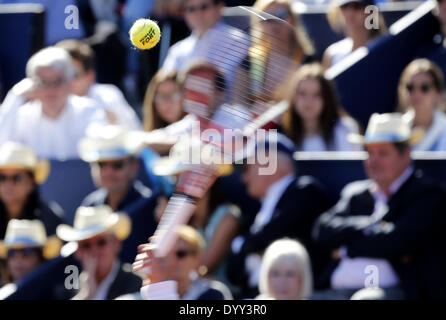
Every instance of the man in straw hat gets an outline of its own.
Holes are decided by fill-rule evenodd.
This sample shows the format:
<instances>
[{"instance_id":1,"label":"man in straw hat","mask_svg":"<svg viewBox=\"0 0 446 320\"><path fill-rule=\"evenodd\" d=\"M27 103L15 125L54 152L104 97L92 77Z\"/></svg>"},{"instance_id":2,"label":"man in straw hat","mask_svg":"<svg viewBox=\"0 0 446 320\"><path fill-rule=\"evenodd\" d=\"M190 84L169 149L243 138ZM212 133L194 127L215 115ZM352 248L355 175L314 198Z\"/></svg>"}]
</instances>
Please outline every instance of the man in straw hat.
<instances>
[{"instance_id":1,"label":"man in straw hat","mask_svg":"<svg viewBox=\"0 0 446 320\"><path fill-rule=\"evenodd\" d=\"M59 253L61 246L61 241L55 237L47 238L44 226L40 220L13 219L8 222L5 239L0 242L0 258L6 260L6 267L4 271L3 280L6 282L15 283L23 278L37 268L46 260L56 257Z\"/></svg>"},{"instance_id":2,"label":"man in straw hat","mask_svg":"<svg viewBox=\"0 0 446 320\"><path fill-rule=\"evenodd\" d=\"M78 148L81 159L90 163L92 178L99 189L88 195L82 202L82 206L96 206L105 204L110 206L115 211L121 211L126 213L130 216L132 223L132 233L124 243L121 258L125 262L132 262L137 252L137 245L146 241L147 237L153 234L157 224L154 217L154 211L156 204L156 196L152 190L136 179L140 163L137 155L143 146L141 132L129 131L121 126L113 125L89 127L89 135L81 140Z\"/></svg>"},{"instance_id":3,"label":"man in straw hat","mask_svg":"<svg viewBox=\"0 0 446 320\"><path fill-rule=\"evenodd\" d=\"M352 140L364 144L368 157L363 163L369 179L350 183L342 191L341 198L337 204L318 219L313 231L314 238L321 244L332 250L336 265L330 277L331 290L317 293L314 298L349 299L357 290L362 289L360 296L364 299L399 299L446 298L445 258L442 233L445 226L444 216L446 195L444 190L413 167L411 160L411 144L415 143L418 137L412 132L408 123L401 114L397 113L372 114L364 136L351 136Z\"/></svg>"},{"instance_id":4,"label":"man in straw hat","mask_svg":"<svg viewBox=\"0 0 446 320\"><path fill-rule=\"evenodd\" d=\"M58 237L65 241L77 243L77 249L75 255L80 261L82 265L83 271L80 276L80 289L73 299L86 300L106 300L113 299L122 295L138 291L142 283L142 279L133 273L120 262L118 256L121 249L122 241L128 237L131 231L131 223L129 218L126 214L122 213L113 212L109 206L104 205L95 207L79 207L76 212L73 227L68 225L60 225L56 230Z\"/></svg>"}]
</instances>

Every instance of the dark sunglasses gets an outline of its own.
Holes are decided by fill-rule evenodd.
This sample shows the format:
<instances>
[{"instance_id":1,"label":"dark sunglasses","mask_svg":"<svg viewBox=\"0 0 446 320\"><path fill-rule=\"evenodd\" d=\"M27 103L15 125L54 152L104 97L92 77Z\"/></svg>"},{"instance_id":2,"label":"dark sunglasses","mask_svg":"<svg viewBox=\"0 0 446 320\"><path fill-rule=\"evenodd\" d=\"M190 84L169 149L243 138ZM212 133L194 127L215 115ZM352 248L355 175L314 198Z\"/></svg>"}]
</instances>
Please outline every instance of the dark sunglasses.
<instances>
[{"instance_id":1,"label":"dark sunglasses","mask_svg":"<svg viewBox=\"0 0 446 320\"><path fill-rule=\"evenodd\" d=\"M6 181L10 181L14 184L18 184L24 181L25 179L25 175L23 174L15 174L10 176L2 174L0 174L0 183L5 183Z\"/></svg>"},{"instance_id":2,"label":"dark sunglasses","mask_svg":"<svg viewBox=\"0 0 446 320\"><path fill-rule=\"evenodd\" d=\"M8 258L9 258L17 254L18 253L20 253L26 257L28 257L34 254L38 254L39 250L40 249L34 248L30 248L29 246L29 248L11 249L9 249L7 254Z\"/></svg>"},{"instance_id":3,"label":"dark sunglasses","mask_svg":"<svg viewBox=\"0 0 446 320\"><path fill-rule=\"evenodd\" d=\"M185 12L190 13L192 13L198 11L204 11L208 9L214 5L211 3L203 3L203 4L196 6L185 6Z\"/></svg>"},{"instance_id":4,"label":"dark sunglasses","mask_svg":"<svg viewBox=\"0 0 446 320\"><path fill-rule=\"evenodd\" d=\"M66 79L62 77L52 81L47 81L37 80L37 86L40 88L47 88L51 87L53 88L57 88L66 83Z\"/></svg>"},{"instance_id":5,"label":"dark sunglasses","mask_svg":"<svg viewBox=\"0 0 446 320\"><path fill-rule=\"evenodd\" d=\"M350 2L340 6L341 9L352 9L356 11L364 9L366 6L365 4L357 2Z\"/></svg>"},{"instance_id":6,"label":"dark sunglasses","mask_svg":"<svg viewBox=\"0 0 446 320\"><path fill-rule=\"evenodd\" d=\"M432 89L432 85L427 83L424 83L419 86L415 86L414 84L410 83L409 82L406 86L406 88L410 94L411 93L413 92L417 89L415 88L419 88L420 89L422 93L426 94L427 93Z\"/></svg>"},{"instance_id":7,"label":"dark sunglasses","mask_svg":"<svg viewBox=\"0 0 446 320\"><path fill-rule=\"evenodd\" d=\"M106 238L101 238L96 241L83 241L78 243L79 248L84 249L82 250L87 250L91 249L94 245L100 248L102 248L106 246L109 242L110 241Z\"/></svg>"},{"instance_id":8,"label":"dark sunglasses","mask_svg":"<svg viewBox=\"0 0 446 320\"><path fill-rule=\"evenodd\" d=\"M285 20L290 17L290 15L287 9L283 8L275 11L265 11L266 13L274 16L279 18L283 20Z\"/></svg>"},{"instance_id":9,"label":"dark sunglasses","mask_svg":"<svg viewBox=\"0 0 446 320\"><path fill-rule=\"evenodd\" d=\"M125 165L125 161L123 160L119 160L115 161L99 161L98 164L101 170L102 169L106 166L109 165L110 165L112 169L117 170L121 170Z\"/></svg>"},{"instance_id":10,"label":"dark sunglasses","mask_svg":"<svg viewBox=\"0 0 446 320\"><path fill-rule=\"evenodd\" d=\"M177 259L182 259L189 255L193 255L196 253L193 251L183 250L179 250L175 252Z\"/></svg>"}]
</instances>

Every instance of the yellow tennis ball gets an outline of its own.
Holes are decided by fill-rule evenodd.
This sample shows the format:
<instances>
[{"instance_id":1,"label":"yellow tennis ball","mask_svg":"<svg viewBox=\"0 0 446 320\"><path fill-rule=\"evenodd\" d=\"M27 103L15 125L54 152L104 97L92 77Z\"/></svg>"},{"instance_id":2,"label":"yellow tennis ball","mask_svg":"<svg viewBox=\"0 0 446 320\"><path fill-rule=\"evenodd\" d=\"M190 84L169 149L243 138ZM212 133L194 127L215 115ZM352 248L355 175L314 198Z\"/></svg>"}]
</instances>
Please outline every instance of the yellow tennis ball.
<instances>
[{"instance_id":1,"label":"yellow tennis ball","mask_svg":"<svg viewBox=\"0 0 446 320\"><path fill-rule=\"evenodd\" d=\"M149 49L155 46L159 41L161 36L161 32L159 27L156 22L149 19L137 19L129 31L130 39L134 46L140 49Z\"/></svg>"}]
</instances>

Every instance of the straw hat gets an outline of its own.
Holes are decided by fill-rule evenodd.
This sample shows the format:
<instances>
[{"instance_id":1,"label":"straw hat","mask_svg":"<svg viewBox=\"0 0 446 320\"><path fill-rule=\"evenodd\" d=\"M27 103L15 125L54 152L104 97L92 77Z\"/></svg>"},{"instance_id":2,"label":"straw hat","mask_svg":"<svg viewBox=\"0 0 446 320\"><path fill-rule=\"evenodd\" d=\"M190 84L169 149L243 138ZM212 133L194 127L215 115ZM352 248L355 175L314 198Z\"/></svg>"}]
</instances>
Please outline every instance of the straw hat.
<instances>
[{"instance_id":1,"label":"straw hat","mask_svg":"<svg viewBox=\"0 0 446 320\"><path fill-rule=\"evenodd\" d=\"M38 160L33 150L29 147L25 145L19 143L13 142L7 142L0 146L0 169L22 169L29 170L33 172L36 183L40 184L44 182L47 178L49 174L50 168L50 163L46 160Z\"/></svg>"},{"instance_id":2,"label":"straw hat","mask_svg":"<svg viewBox=\"0 0 446 320\"><path fill-rule=\"evenodd\" d=\"M130 131L118 125L100 125L94 124L89 126L86 137L80 140L78 147L79 155L81 159L87 162L94 162L102 160L111 160L124 158L135 154L143 148L144 136L142 132L134 131Z\"/></svg>"},{"instance_id":3,"label":"straw hat","mask_svg":"<svg viewBox=\"0 0 446 320\"><path fill-rule=\"evenodd\" d=\"M8 222L4 240L0 242L0 258L6 258L9 249L17 249L33 247L43 249L43 255L47 260L55 257L59 254L62 243L56 236L47 238L46 232L43 223L39 220L12 219Z\"/></svg>"},{"instance_id":4,"label":"straw hat","mask_svg":"<svg viewBox=\"0 0 446 320\"><path fill-rule=\"evenodd\" d=\"M412 130L411 125L412 120L399 113L385 113L381 114L375 113L371 115L371 116L364 136L357 134L351 134L348 136L348 140L353 143L368 144L388 142L402 142L407 141L410 145L414 145L422 139L424 134L422 130Z\"/></svg>"},{"instance_id":5,"label":"straw hat","mask_svg":"<svg viewBox=\"0 0 446 320\"><path fill-rule=\"evenodd\" d=\"M221 164L222 158L218 151L213 149L212 145L203 145L200 140L192 139L188 137L184 137L172 147L168 156L158 158L154 163L153 168L153 174L160 176L164 176L177 175L183 172L191 169L195 166L199 166L203 164L218 164L218 175L223 176L231 174L233 169L231 164ZM193 162L197 159L197 163Z\"/></svg>"},{"instance_id":6,"label":"straw hat","mask_svg":"<svg viewBox=\"0 0 446 320\"><path fill-rule=\"evenodd\" d=\"M73 241L79 241L91 238L105 232L113 232L119 240L123 240L127 238L131 230L131 223L130 219L126 214L122 213L113 212L109 206L105 205L93 207L80 207L76 210L73 227L65 224L62 224L57 227L56 232L57 236L61 239L68 242Z\"/></svg>"}]
</instances>

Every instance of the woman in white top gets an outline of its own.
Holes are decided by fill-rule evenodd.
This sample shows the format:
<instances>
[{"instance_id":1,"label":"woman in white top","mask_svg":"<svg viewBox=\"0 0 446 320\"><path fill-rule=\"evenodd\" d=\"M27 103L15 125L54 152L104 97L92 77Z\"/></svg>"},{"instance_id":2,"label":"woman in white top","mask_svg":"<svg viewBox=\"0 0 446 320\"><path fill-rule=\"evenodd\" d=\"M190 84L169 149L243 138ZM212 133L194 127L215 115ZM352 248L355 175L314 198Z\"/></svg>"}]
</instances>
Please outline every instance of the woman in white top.
<instances>
[{"instance_id":1,"label":"woman in white top","mask_svg":"<svg viewBox=\"0 0 446 320\"><path fill-rule=\"evenodd\" d=\"M398 91L399 103L399 111L404 113L407 120L412 122L413 129L414 127L425 133L423 139L413 146L413 150L420 151L446 151L446 114L437 107L441 100L444 88L444 78L441 69L434 63L426 59L416 59L409 64L404 70L400 79Z\"/></svg>"},{"instance_id":2,"label":"woman in white top","mask_svg":"<svg viewBox=\"0 0 446 320\"><path fill-rule=\"evenodd\" d=\"M282 126L285 133L296 145L299 151L356 151L361 150L359 146L351 143L347 140L347 136L351 133L358 133L359 129L358 125L354 119L349 116L339 105L335 88L331 82L324 77L322 66L316 63L302 66L295 75L290 88L289 109L285 112L282 122Z\"/></svg>"},{"instance_id":3,"label":"woman in white top","mask_svg":"<svg viewBox=\"0 0 446 320\"><path fill-rule=\"evenodd\" d=\"M374 4L374 0L333 0L332 5L327 14L327 18L331 27L335 32L343 34L346 36L344 39L334 43L325 50L322 63L325 69L329 68L342 60L352 52L359 48L367 45L370 41L383 34L387 31L382 15L378 13L376 21L378 24L378 28L366 28L367 22L374 24L373 19L367 19L371 12L366 13L366 7Z\"/></svg>"}]
</instances>

